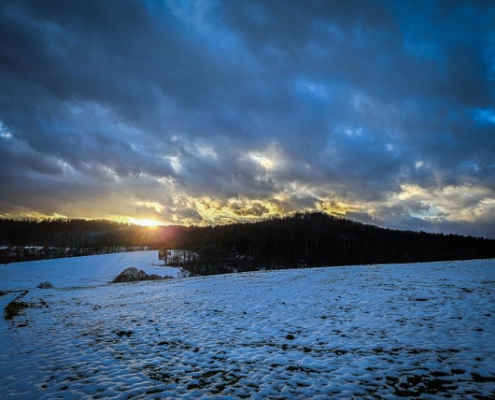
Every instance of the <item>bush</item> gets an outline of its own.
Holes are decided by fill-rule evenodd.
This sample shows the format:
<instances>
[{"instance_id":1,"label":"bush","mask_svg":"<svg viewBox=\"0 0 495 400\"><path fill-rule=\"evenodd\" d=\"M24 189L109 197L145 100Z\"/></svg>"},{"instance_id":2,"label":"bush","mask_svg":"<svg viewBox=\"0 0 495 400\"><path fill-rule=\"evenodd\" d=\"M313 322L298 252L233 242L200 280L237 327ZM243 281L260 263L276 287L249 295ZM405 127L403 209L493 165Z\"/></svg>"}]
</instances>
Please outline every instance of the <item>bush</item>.
<instances>
[{"instance_id":1,"label":"bush","mask_svg":"<svg viewBox=\"0 0 495 400\"><path fill-rule=\"evenodd\" d=\"M130 282L166 279L168 277L164 277L154 274L148 275L143 269L139 270L135 267L129 267L122 271L112 282L113 283Z\"/></svg>"},{"instance_id":2,"label":"bush","mask_svg":"<svg viewBox=\"0 0 495 400\"><path fill-rule=\"evenodd\" d=\"M45 282L41 282L37 287L37 288L44 289L48 289L53 288L53 287L52 283L48 281L43 281Z\"/></svg>"}]
</instances>

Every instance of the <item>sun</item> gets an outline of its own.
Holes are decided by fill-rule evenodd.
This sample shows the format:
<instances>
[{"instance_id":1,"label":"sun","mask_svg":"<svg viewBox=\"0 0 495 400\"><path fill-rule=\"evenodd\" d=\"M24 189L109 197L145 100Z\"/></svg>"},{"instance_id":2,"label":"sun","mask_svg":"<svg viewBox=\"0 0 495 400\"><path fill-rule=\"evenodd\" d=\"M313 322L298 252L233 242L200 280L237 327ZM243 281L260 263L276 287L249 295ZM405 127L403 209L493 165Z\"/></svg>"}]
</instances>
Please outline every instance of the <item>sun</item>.
<instances>
[{"instance_id":1,"label":"sun","mask_svg":"<svg viewBox=\"0 0 495 400\"><path fill-rule=\"evenodd\" d=\"M149 228L150 229L155 229L162 224L158 221L150 219L140 219L132 218L131 221L133 224Z\"/></svg>"}]
</instances>

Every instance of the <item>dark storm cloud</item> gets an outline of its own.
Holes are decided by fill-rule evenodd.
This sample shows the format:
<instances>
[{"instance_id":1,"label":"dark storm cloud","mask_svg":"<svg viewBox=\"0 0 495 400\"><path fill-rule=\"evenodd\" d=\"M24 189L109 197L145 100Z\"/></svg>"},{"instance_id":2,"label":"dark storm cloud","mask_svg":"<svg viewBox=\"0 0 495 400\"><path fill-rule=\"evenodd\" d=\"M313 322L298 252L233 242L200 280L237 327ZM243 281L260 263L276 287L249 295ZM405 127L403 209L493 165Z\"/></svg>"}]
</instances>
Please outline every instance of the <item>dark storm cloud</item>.
<instances>
[{"instance_id":1,"label":"dark storm cloud","mask_svg":"<svg viewBox=\"0 0 495 400\"><path fill-rule=\"evenodd\" d=\"M215 222L214 211L221 220L316 208L392 226L428 226L430 230L467 227L495 237L485 219L493 218L495 203L495 85L495 6L489 1L277 1L4 1L0 6L0 179L3 191L0 204L2 214L28 213L102 216L160 216L164 221Z\"/></svg>"}]
</instances>

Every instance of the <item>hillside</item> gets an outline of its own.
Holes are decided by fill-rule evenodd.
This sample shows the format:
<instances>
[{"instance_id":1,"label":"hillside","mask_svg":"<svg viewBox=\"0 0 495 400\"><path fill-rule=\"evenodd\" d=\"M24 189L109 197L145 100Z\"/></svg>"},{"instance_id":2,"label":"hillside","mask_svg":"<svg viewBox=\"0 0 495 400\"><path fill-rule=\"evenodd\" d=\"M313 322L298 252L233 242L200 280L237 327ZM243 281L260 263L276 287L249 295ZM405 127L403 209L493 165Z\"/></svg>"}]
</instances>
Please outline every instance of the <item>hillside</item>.
<instances>
[{"instance_id":1,"label":"hillside","mask_svg":"<svg viewBox=\"0 0 495 400\"><path fill-rule=\"evenodd\" d=\"M185 249L200 256L183 260L181 265L194 273L203 275L239 271L257 270L261 268L273 269L379 263L397 263L488 258L495 257L495 240L480 238L385 229L319 213L303 213L284 218L267 220L255 223L237 224L213 227L192 227L181 231L163 246L162 255L166 257L167 249Z\"/></svg>"},{"instance_id":2,"label":"hillside","mask_svg":"<svg viewBox=\"0 0 495 400\"><path fill-rule=\"evenodd\" d=\"M135 398L175 398L198 399L224 398L281 399L362 398L448 398L487 399L495 397L495 301L495 262L491 260L392 265L356 266L260 272L123 284L105 284L99 275L87 274L85 264L92 271L100 270L108 282L117 271L130 265L142 266L147 272L164 267L150 265L150 253L128 253L123 257L97 256L65 259L65 277L59 280L63 267L60 261L56 270L47 267L55 260L8 266L13 274L9 279L25 291L0 295L0 308L15 301L19 311L11 318L0 318L0 394L5 399L101 398L110 399ZM37 289L35 278L54 282L53 289Z\"/></svg>"},{"instance_id":3,"label":"hillside","mask_svg":"<svg viewBox=\"0 0 495 400\"><path fill-rule=\"evenodd\" d=\"M381 263L395 263L489 258L495 257L495 240L480 238L386 229L320 213L299 213L290 216L251 223L241 223L211 227L160 226L154 229L138 226L107 221L68 220L20 221L0 219L0 259L0 263L40 259L111 253L122 251L150 249L161 249L163 257L172 264L178 261L167 258L168 250L183 250L194 257L181 257L179 264L193 273L203 275L265 269Z\"/></svg>"},{"instance_id":4,"label":"hillside","mask_svg":"<svg viewBox=\"0 0 495 400\"><path fill-rule=\"evenodd\" d=\"M1 276L0 291L14 291L19 292L36 288L41 282L48 281L56 288L87 287L101 286L109 283L126 268L132 266L143 270L149 274L165 275L175 277L188 276L181 268L169 267L159 260L157 251L135 251L93 256L85 256L74 258L62 258L38 261L28 261L0 266Z\"/></svg>"},{"instance_id":5,"label":"hillside","mask_svg":"<svg viewBox=\"0 0 495 400\"><path fill-rule=\"evenodd\" d=\"M162 245L175 230L182 228L168 227L159 227L153 230L145 227L103 220L61 219L36 220L32 219L20 220L0 219L0 264L22 261L46 259L103 254L134 250L155 249Z\"/></svg>"},{"instance_id":6,"label":"hillside","mask_svg":"<svg viewBox=\"0 0 495 400\"><path fill-rule=\"evenodd\" d=\"M61 219L44 219L40 220L30 219L17 220L9 219L0 219L0 245L9 246L54 246L79 247L130 246L157 245L160 239L153 231L146 227L105 220Z\"/></svg>"}]
</instances>

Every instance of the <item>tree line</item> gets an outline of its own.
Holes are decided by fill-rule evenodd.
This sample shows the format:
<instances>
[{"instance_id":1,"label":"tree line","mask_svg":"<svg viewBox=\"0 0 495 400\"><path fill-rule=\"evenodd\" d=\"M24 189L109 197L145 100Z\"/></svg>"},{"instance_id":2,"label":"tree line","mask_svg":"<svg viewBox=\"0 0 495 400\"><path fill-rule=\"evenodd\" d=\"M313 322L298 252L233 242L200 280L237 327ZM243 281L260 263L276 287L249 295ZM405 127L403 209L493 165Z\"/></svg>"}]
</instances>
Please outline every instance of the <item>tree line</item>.
<instances>
[{"instance_id":1,"label":"tree line","mask_svg":"<svg viewBox=\"0 0 495 400\"><path fill-rule=\"evenodd\" d=\"M10 219L0 219L0 263L33 260L101 254L149 248L158 248L166 237L158 232L156 234L145 227L105 220L61 219L24 219L20 220Z\"/></svg>"},{"instance_id":2,"label":"tree line","mask_svg":"<svg viewBox=\"0 0 495 400\"><path fill-rule=\"evenodd\" d=\"M20 220L0 219L0 263L38 259L65 257L145 249L160 249L164 259L180 265L195 274L213 274L252 270L379 263L395 263L495 258L495 240L468 236L437 234L386 229L324 214L313 212L263 220L257 222L205 227L193 226L168 226L155 229L104 220L62 219L38 220L30 219Z\"/></svg>"},{"instance_id":3,"label":"tree line","mask_svg":"<svg viewBox=\"0 0 495 400\"><path fill-rule=\"evenodd\" d=\"M495 240L456 235L434 234L422 232L402 231L381 228L331 216L323 213L299 213L288 217L271 219L255 223L239 223L230 225L211 227L191 227L183 229L162 247L162 255L169 249L185 249L198 255L181 261L181 265L193 273L202 275L254 270L262 268L270 269L379 263L394 263L459 260L495 257Z\"/></svg>"}]
</instances>

